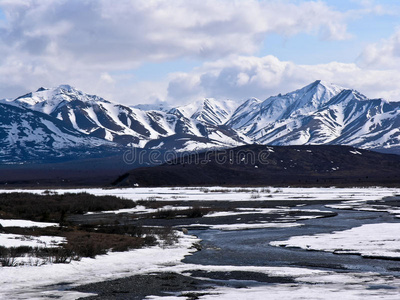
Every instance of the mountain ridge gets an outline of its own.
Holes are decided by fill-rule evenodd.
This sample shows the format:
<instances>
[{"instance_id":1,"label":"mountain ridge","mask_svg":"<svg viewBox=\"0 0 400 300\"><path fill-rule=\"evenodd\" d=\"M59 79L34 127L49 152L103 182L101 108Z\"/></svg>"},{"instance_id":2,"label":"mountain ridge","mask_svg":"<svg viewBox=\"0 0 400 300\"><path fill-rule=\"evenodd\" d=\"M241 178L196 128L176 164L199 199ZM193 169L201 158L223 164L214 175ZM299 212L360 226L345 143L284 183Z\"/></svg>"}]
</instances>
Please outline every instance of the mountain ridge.
<instances>
[{"instance_id":1,"label":"mountain ridge","mask_svg":"<svg viewBox=\"0 0 400 300\"><path fill-rule=\"evenodd\" d=\"M283 95L279 94L262 100L251 98L241 102L208 98L185 105L170 108L164 103L154 106L145 104L131 107L109 101L96 95L89 95L69 85L63 85L53 88L42 88L11 100L1 100L0 105L11 111L15 120L19 114L20 120L11 124L5 108L0 115L1 120L0 127L0 143L23 152L51 152L56 155L54 149L61 149L59 155L63 156L62 149L82 148L78 151L90 153L97 147L113 148L134 147L153 149L173 150L178 152L203 151L208 149L227 148L249 144L288 145L304 145L321 144L346 145L386 152L400 153L400 102L389 102L381 98L371 99L355 90L318 80L308 85ZM44 141L42 145L27 143L30 134L36 135L36 139ZM74 144L72 136L78 138L80 142ZM20 132L10 139L12 132Z\"/></svg>"},{"instance_id":2,"label":"mountain ridge","mask_svg":"<svg viewBox=\"0 0 400 300\"><path fill-rule=\"evenodd\" d=\"M261 145L248 145L224 150L215 150L197 154L189 154L183 157L175 158L161 165L149 168L136 168L122 175L113 182L113 186L120 187L138 186L143 187L168 186L294 186L309 187L332 186L343 187L366 186L399 186L400 170L400 156L392 154L384 154L368 150L358 149L348 146L326 145L269 146ZM375 164L379 160L379 167Z\"/></svg>"}]
</instances>

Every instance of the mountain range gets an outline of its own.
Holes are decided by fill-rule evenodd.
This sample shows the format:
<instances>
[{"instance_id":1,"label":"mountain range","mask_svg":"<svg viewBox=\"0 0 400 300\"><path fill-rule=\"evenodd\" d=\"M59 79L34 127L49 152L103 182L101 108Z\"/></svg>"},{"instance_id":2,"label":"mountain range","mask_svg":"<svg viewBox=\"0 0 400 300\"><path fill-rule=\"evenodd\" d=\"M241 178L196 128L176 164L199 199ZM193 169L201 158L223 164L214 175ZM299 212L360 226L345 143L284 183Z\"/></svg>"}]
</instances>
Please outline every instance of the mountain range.
<instances>
[{"instance_id":1,"label":"mountain range","mask_svg":"<svg viewBox=\"0 0 400 300\"><path fill-rule=\"evenodd\" d=\"M249 144L284 145L347 145L372 150L394 153L400 153L400 102L389 102L383 99L370 99L355 90L341 87L318 80L300 89L283 95L281 94L262 100L251 98L241 103L229 100L206 99L178 107L139 105L131 107L115 103L94 95L87 94L68 85L61 85L55 88L40 88L36 91L14 99L5 99L0 101L0 153L1 161L7 163L18 163L28 161L41 161L110 155L129 147L148 149L174 150L179 152L232 147Z\"/></svg>"}]
</instances>

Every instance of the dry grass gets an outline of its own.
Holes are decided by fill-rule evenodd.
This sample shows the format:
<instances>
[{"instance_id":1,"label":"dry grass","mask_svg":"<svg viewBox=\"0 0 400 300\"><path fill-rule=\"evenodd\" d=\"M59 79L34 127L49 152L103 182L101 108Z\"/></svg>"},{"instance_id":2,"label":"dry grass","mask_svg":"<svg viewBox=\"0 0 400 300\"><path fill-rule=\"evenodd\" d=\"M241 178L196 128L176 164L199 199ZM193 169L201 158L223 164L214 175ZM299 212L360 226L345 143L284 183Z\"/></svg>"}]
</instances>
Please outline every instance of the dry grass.
<instances>
[{"instance_id":1,"label":"dry grass","mask_svg":"<svg viewBox=\"0 0 400 300\"><path fill-rule=\"evenodd\" d=\"M154 218L163 219L171 219L179 217L184 218L200 218L209 213L213 211L211 208L203 207L194 207L192 208L183 210L173 209L160 209L154 214L153 215Z\"/></svg>"},{"instance_id":2,"label":"dry grass","mask_svg":"<svg viewBox=\"0 0 400 300\"><path fill-rule=\"evenodd\" d=\"M0 266L18 266L17 258L25 256L32 258L31 264L40 265L48 262L55 263L68 263L74 260L78 260L82 257L93 257L112 251L126 251L147 246L159 245L164 247L175 243L177 239L175 231L170 228L156 228L144 227L126 224L116 224L113 219L108 222L103 220L97 224L84 225L65 223L65 217L70 214L81 214L90 211L114 210L124 208L130 208L136 206L135 202L118 198L113 196L96 196L84 193L59 195L48 192L40 195L21 193L0 194L0 218L7 218L26 219L36 221L47 221L60 222L60 227L32 228L11 227L0 228L0 232L14 234L30 236L58 236L66 238L66 242L59 247L49 248L44 247L40 248L25 247L7 248L0 246ZM189 217L202 216L206 211L200 208L194 208L183 212ZM157 207L159 203L155 198L145 199L145 204Z\"/></svg>"},{"instance_id":3,"label":"dry grass","mask_svg":"<svg viewBox=\"0 0 400 300\"><path fill-rule=\"evenodd\" d=\"M0 217L11 219L16 218L37 221L41 221L64 222L67 215L74 214L83 214L90 211L96 212L97 211L113 210L136 207L136 205L133 201L119 198L114 196L96 196L86 193L79 193L53 194L48 192L44 194L16 193L4 193L0 194Z\"/></svg>"}]
</instances>

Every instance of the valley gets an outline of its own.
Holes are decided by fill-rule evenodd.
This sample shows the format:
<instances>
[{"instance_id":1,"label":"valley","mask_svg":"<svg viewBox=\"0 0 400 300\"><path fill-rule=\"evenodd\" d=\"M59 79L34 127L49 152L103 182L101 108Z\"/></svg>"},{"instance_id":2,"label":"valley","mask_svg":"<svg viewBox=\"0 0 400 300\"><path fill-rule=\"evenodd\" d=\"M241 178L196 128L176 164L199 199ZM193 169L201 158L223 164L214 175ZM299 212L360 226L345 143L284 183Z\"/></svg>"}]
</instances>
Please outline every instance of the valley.
<instances>
[{"instance_id":1,"label":"valley","mask_svg":"<svg viewBox=\"0 0 400 300\"><path fill-rule=\"evenodd\" d=\"M96 255L96 259L84 257L66 264L29 265L0 268L1 282L0 297L16 299L29 299L33 297L69 299L107 299L111 298L126 299L225 299L232 298L264 299L266 294L287 299L310 296L314 299L333 299L339 295L349 299L358 299L362 297L396 299L400 285L397 245L399 241L397 236L399 207L398 188L263 188L221 187L203 188L177 187L173 188L89 189L89 193L98 197L118 197L132 203L131 208L115 208L105 211L91 211L84 214L67 215L67 221L87 229L98 226L99 234L105 229L104 224L120 224L121 228L173 228L175 241L170 244L151 245L123 252L110 252ZM12 224L3 223L5 230L21 230L29 224L16 220ZM50 194L70 196L85 190L52 190ZM24 190L41 197L43 190ZM10 233L3 234L5 240Z\"/></svg>"}]
</instances>

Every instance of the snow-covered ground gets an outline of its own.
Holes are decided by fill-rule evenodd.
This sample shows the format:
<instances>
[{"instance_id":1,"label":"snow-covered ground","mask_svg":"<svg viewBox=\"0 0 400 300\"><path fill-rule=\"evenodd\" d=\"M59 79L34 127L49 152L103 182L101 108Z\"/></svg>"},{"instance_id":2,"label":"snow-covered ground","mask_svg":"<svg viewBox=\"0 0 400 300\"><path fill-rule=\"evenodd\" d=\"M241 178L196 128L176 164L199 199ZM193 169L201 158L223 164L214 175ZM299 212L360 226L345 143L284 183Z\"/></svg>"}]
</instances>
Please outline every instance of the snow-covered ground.
<instances>
[{"instance_id":1,"label":"snow-covered ground","mask_svg":"<svg viewBox=\"0 0 400 300\"><path fill-rule=\"evenodd\" d=\"M4 227L38 227L40 228L57 226L59 225L58 223L40 222L36 222L27 220L9 219L0 219L0 225Z\"/></svg>"},{"instance_id":2,"label":"snow-covered ground","mask_svg":"<svg viewBox=\"0 0 400 300\"><path fill-rule=\"evenodd\" d=\"M377 224L368 224L348 230L330 233L307 236L295 236L286 241L277 241L271 242L271 245L277 246L298 247L303 249L325 251L339 253L358 254L365 257L373 257L400 258L400 223L381 223Z\"/></svg>"},{"instance_id":3,"label":"snow-covered ground","mask_svg":"<svg viewBox=\"0 0 400 300\"><path fill-rule=\"evenodd\" d=\"M54 236L30 236L14 234L0 234L0 246L7 247L17 247L21 246L40 247L55 247L64 242L65 242L65 238Z\"/></svg>"},{"instance_id":4,"label":"snow-covered ground","mask_svg":"<svg viewBox=\"0 0 400 300\"><path fill-rule=\"evenodd\" d=\"M146 207L142 205L138 205L134 208L122 209L111 211L93 212L89 212L85 214L88 215L95 214L110 213L118 214L123 213L133 213L137 214L152 213L159 211L161 209L156 209L146 208ZM166 205L161 208L163 210L184 210L192 208L189 206L176 206Z\"/></svg>"},{"instance_id":5,"label":"snow-covered ground","mask_svg":"<svg viewBox=\"0 0 400 300\"><path fill-rule=\"evenodd\" d=\"M373 203L365 203L368 201L364 200L352 200L350 201L345 201L341 203L337 204L330 205L326 205L327 208L342 209L351 209L361 211L366 211L385 212L396 215L397 218L400 218L400 211L399 207L394 209L391 205L386 205L377 201Z\"/></svg>"},{"instance_id":6,"label":"snow-covered ground","mask_svg":"<svg viewBox=\"0 0 400 300\"><path fill-rule=\"evenodd\" d=\"M172 201L177 200L190 201L194 200L209 201L239 201L282 200L326 200L358 200L362 201L377 200L387 196L392 196L395 194L400 193L400 189L379 187L357 188L337 188L333 187L329 188L270 188L266 187L260 188L237 188L217 187L205 188L170 188L166 187L156 188L146 188L106 189L92 188L94 189L62 189L52 190L60 194L65 193L76 193L85 192L97 195L112 195L136 201L141 200ZM0 193L19 192L43 193L45 190L33 189L34 190L25 189L23 190L0 190Z\"/></svg>"},{"instance_id":7,"label":"snow-covered ground","mask_svg":"<svg viewBox=\"0 0 400 300\"><path fill-rule=\"evenodd\" d=\"M342 299L350 300L359 299L399 299L400 279L371 272L359 273L342 273L331 271L324 271L306 268L288 267L264 267L242 266L218 266L181 265L170 268L171 271L180 272L190 272L192 270L200 270L216 272L231 272L236 271L261 273L273 277L287 277L295 279L293 283L286 283L262 285L256 285L245 288L217 287L206 292L210 293L199 297L200 300L219 299L225 299L230 300L234 299L257 300L271 299L276 300L285 299L318 299L322 300L329 299L333 300ZM171 296L165 297L153 296L149 296L145 299L182 300L182 296Z\"/></svg>"},{"instance_id":8,"label":"snow-covered ground","mask_svg":"<svg viewBox=\"0 0 400 300\"><path fill-rule=\"evenodd\" d=\"M181 234L177 244L168 248L158 246L146 248L125 252L111 252L106 255L97 256L95 259L88 258L84 258L79 261L73 261L68 264L57 264L38 266L0 267L0 299L49 299L55 297L61 297L61 299L75 299L83 294L71 291L59 291L55 288L49 286L68 282L70 286L75 286L88 283L96 282L139 274L159 271L163 272L165 268L182 264L180 261L187 255L194 251L192 244L198 241L195 237Z\"/></svg>"},{"instance_id":9,"label":"snow-covered ground","mask_svg":"<svg viewBox=\"0 0 400 300\"><path fill-rule=\"evenodd\" d=\"M304 210L287 207L282 207L280 208L237 208L238 211L230 211L216 212L212 212L204 216L205 217L214 217L231 216L235 216L247 214L251 213L252 214L266 214L270 213L277 214L284 214L288 212L289 210L292 212L312 212L321 213L330 212L328 211L314 210L310 209ZM301 217L296 217L296 219L301 219Z\"/></svg>"},{"instance_id":10,"label":"snow-covered ground","mask_svg":"<svg viewBox=\"0 0 400 300\"><path fill-rule=\"evenodd\" d=\"M275 276L290 277L294 279L294 283L256 285L241 289L226 287L218 287L201 295L199 299L350 299L399 299L400 279L375 273L361 272L357 273L316 270L309 268L194 265L181 263L185 255L190 255L194 250L191 245L199 240L192 236L180 234L179 243L170 247L151 247L125 252L115 252L99 256L95 259L87 258L67 264L59 264L36 266L0 267L0 299L48 299L56 297L63 299L75 299L86 294L63 290L55 285L68 282L68 286L74 286L145 273L170 271L182 273L193 270L216 271L232 271L257 272ZM164 209L186 209L190 207L190 201L205 201L205 207L208 201L266 201L293 200L301 201L326 200L352 201L361 206L370 200L377 200L400 193L400 189L382 188L270 188L247 189L211 187L207 189L199 188L157 188L56 190L57 193L67 193L86 192L96 195L113 195L136 201L141 200L164 201L188 201L185 206L177 207L164 206ZM400 238L396 235L400 230L400 223L381 223L365 225L347 230L314 235L293 236L286 241L276 241L271 244L298 247L311 250L328 251L339 251L369 256L400 257ZM241 223L240 215L248 213L272 213L304 210L301 204L294 208L285 207L270 209L246 208L232 212L216 212L209 216L214 217L233 215L238 218L236 224L221 224L210 226L211 230L234 230L254 228L287 227L302 225L301 220L285 223L268 222L247 224ZM9 221L0 219L2 226L46 226L19 220ZM143 206L138 206L132 209L116 211L121 212L143 213L157 211ZM0 245L11 246L11 235L1 234ZM148 296L147 299L186 299L173 295L169 297ZM24 192L43 193L43 190L18 190ZM298 217L315 219L316 215ZM0 190L0 192L14 192L17 190ZM22 243L21 235L15 241ZM345 208L345 201L340 208Z\"/></svg>"}]
</instances>

